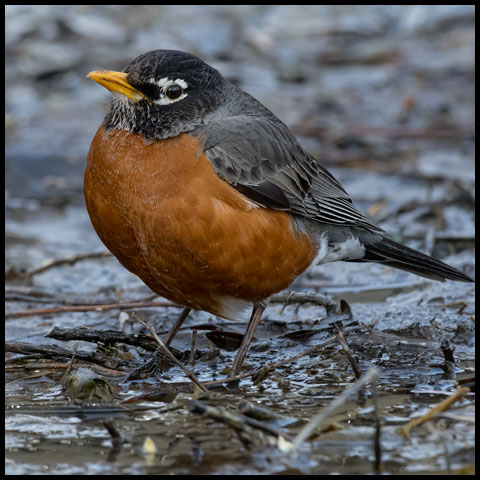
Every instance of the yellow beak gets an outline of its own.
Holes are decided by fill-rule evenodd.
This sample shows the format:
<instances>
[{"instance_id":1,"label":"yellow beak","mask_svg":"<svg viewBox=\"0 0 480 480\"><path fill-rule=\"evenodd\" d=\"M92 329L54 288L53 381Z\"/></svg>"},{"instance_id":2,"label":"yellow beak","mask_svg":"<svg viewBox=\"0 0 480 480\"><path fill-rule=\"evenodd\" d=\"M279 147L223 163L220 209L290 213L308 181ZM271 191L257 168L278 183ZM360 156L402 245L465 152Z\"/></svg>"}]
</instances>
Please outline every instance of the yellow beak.
<instances>
[{"instance_id":1,"label":"yellow beak","mask_svg":"<svg viewBox=\"0 0 480 480\"><path fill-rule=\"evenodd\" d=\"M148 99L145 95L126 81L127 74L120 72L104 70L94 71L88 73L87 78L90 78L110 91L119 93L138 103L140 100L144 99L148 101Z\"/></svg>"}]
</instances>

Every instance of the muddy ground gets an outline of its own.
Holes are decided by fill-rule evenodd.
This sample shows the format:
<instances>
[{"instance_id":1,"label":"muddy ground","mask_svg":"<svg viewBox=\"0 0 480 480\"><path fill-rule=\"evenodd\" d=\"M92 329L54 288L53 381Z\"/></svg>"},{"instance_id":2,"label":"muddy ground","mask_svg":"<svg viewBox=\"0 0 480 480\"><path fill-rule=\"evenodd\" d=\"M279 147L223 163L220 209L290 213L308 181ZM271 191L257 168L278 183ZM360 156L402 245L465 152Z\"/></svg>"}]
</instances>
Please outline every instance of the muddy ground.
<instances>
[{"instance_id":1,"label":"muddy ground","mask_svg":"<svg viewBox=\"0 0 480 480\"><path fill-rule=\"evenodd\" d=\"M185 365L208 387L208 395L196 389L177 365L154 378L126 380L128 373L152 357L152 352L123 342L65 341L45 337L53 327L124 331L130 334L150 334L135 318L155 327L161 338L181 311L176 307L118 308L128 302L163 302L108 255L89 222L82 194L82 177L88 146L108 107L108 93L84 77L92 69L121 69L138 54L157 48L173 48L196 53L265 104L295 132L304 147L315 155L341 182L359 207L399 241L431 254L474 276L474 146L474 6L181 6L6 6L6 474L366 474L376 472L395 474L474 473L474 335L475 329L474 284L432 281L380 266L337 263L316 268L293 285L291 291L327 295L344 309L327 317L324 307L310 303L272 304L267 310L237 384L208 384L225 376L236 352L227 350L222 332L244 333L245 325L196 311L173 343ZM338 320L362 376L374 366L379 376L360 393L352 394L294 450L290 446L304 426L356 383L353 368L333 321ZM464 389L456 402L404 435L398 430L453 395L458 387ZM103 404L82 401L73 379L94 374L95 391L105 395ZM246 401L268 410L253 427L244 409ZM75 349L76 362L68 364ZM55 345L66 350L52 352Z\"/></svg>"}]
</instances>

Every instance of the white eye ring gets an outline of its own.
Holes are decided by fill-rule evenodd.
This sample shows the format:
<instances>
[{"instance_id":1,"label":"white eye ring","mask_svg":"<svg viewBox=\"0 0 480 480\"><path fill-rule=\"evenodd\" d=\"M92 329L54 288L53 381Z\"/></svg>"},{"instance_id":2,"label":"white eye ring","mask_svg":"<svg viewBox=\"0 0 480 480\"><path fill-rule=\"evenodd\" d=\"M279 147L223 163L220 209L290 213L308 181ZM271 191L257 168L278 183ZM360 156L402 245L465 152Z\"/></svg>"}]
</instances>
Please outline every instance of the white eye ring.
<instances>
[{"instance_id":1,"label":"white eye ring","mask_svg":"<svg viewBox=\"0 0 480 480\"><path fill-rule=\"evenodd\" d=\"M158 80L153 78L148 81L157 86L161 89L161 93L159 98L153 101L154 104L161 105L167 105L181 100L187 96L187 93L184 91L188 88L188 84L182 79L178 78L174 80L170 80L167 76ZM182 92L179 96L175 98L171 98L166 94L167 90L172 86L177 86L181 88Z\"/></svg>"}]
</instances>

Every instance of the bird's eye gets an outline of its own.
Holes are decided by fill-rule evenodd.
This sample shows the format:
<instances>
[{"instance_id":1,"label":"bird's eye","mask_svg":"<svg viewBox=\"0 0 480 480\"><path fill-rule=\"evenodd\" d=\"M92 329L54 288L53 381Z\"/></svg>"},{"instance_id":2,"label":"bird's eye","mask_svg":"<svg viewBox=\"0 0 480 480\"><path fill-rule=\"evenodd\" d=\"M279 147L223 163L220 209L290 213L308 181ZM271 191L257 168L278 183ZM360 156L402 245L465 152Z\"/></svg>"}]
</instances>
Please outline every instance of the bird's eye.
<instances>
[{"instance_id":1,"label":"bird's eye","mask_svg":"<svg viewBox=\"0 0 480 480\"><path fill-rule=\"evenodd\" d=\"M182 87L176 84L170 86L165 90L165 94L169 99L174 100L178 98L182 95L183 91Z\"/></svg>"}]
</instances>

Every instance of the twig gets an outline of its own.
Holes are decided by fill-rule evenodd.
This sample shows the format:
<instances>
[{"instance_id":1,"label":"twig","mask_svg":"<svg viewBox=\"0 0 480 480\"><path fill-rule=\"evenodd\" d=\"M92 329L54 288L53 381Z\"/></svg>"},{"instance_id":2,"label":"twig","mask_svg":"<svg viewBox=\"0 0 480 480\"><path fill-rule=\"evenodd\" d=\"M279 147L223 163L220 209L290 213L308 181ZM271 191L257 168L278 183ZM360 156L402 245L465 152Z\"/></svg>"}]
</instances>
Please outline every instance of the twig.
<instances>
[{"instance_id":1,"label":"twig","mask_svg":"<svg viewBox=\"0 0 480 480\"><path fill-rule=\"evenodd\" d=\"M67 383L67 378L70 374L75 363L77 351L78 351L78 343L74 342L72 350L72 355L68 364L68 366L63 375L61 380L62 386L63 384L65 388L66 381Z\"/></svg>"},{"instance_id":2,"label":"twig","mask_svg":"<svg viewBox=\"0 0 480 480\"><path fill-rule=\"evenodd\" d=\"M30 362L25 364L13 365L11 363L5 367L5 372L11 372L19 370L36 370L38 371L42 369L56 370L61 371L65 370L69 367L70 363L50 362L49 363L41 362ZM113 376L120 377L125 377L125 371L116 370L109 368L96 364L89 364L87 368L91 368L93 371L103 375ZM86 366L83 364L77 364L72 367L75 368L82 368ZM27 357L22 357L23 361Z\"/></svg>"},{"instance_id":3,"label":"twig","mask_svg":"<svg viewBox=\"0 0 480 480\"><path fill-rule=\"evenodd\" d=\"M208 393L208 389L199 381L193 372L192 372L179 362L169 349L158 336L154 328L149 326L142 320L138 316L134 315L134 318L149 331L162 350L175 364L181 368L189 379L199 388L205 393Z\"/></svg>"},{"instance_id":4,"label":"twig","mask_svg":"<svg viewBox=\"0 0 480 480\"><path fill-rule=\"evenodd\" d=\"M91 301L92 297L98 292L83 292L83 296L76 296L73 292L69 292L67 297L63 294L58 296L45 290L24 285L7 285L5 287L5 302L28 302L56 304L67 306L92 306L105 304L110 300L96 301ZM148 295L134 300L135 303L144 302L150 302L156 299L158 295L152 292Z\"/></svg>"},{"instance_id":5,"label":"twig","mask_svg":"<svg viewBox=\"0 0 480 480\"><path fill-rule=\"evenodd\" d=\"M108 251L103 251L101 252L95 252L91 253L74 255L69 257L57 259L50 260L46 262L43 266L37 268L26 272L25 276L31 277L37 274L42 273L52 268L63 265L72 265L80 261L91 259L109 257L113 255Z\"/></svg>"},{"instance_id":6,"label":"twig","mask_svg":"<svg viewBox=\"0 0 480 480\"><path fill-rule=\"evenodd\" d=\"M374 463L374 475L381 475L381 461L382 457L381 442L381 424L379 414L378 395L377 382L376 378L372 383L372 393L374 409L375 430L374 439L374 452L375 456Z\"/></svg>"},{"instance_id":7,"label":"twig","mask_svg":"<svg viewBox=\"0 0 480 480\"><path fill-rule=\"evenodd\" d=\"M22 354L39 354L46 358L53 358L57 357L70 359L74 355L72 351L56 345L36 345L20 342L5 342L5 351L7 351ZM130 363L132 362L106 357L97 352L89 352L77 351L75 354L77 360L104 366L111 369L114 362L116 367L125 367L132 364Z\"/></svg>"},{"instance_id":8,"label":"twig","mask_svg":"<svg viewBox=\"0 0 480 480\"><path fill-rule=\"evenodd\" d=\"M377 378L379 371L373 367L368 370L366 374L362 377L354 384L349 387L326 407L324 408L309 421L296 436L294 440L291 448L296 449L319 427L326 422L331 422L333 413L347 401L349 397L356 393L367 384L370 383Z\"/></svg>"},{"instance_id":9,"label":"twig","mask_svg":"<svg viewBox=\"0 0 480 480\"><path fill-rule=\"evenodd\" d=\"M49 303L53 303L57 301L53 295L49 293L29 286L21 285L15 285L13 286L9 285L5 285L5 302L13 302L17 301L22 302Z\"/></svg>"},{"instance_id":10,"label":"twig","mask_svg":"<svg viewBox=\"0 0 480 480\"><path fill-rule=\"evenodd\" d=\"M103 420L103 424L112 438L112 443L113 447L118 447L122 445L123 444L123 440L120 433L118 431L115 426L113 422L113 418L109 416L109 418Z\"/></svg>"},{"instance_id":11,"label":"twig","mask_svg":"<svg viewBox=\"0 0 480 480\"><path fill-rule=\"evenodd\" d=\"M197 414L203 414L209 417L222 422L238 430L243 430L246 425L260 430L273 436L277 437L281 436L288 440L288 436L280 432L269 425L258 420L241 414L235 414L222 407L219 408L207 405L197 400L193 400L189 402L189 407L191 412Z\"/></svg>"},{"instance_id":12,"label":"twig","mask_svg":"<svg viewBox=\"0 0 480 480\"><path fill-rule=\"evenodd\" d=\"M338 295L344 294L365 295L369 293L383 293L386 289L391 290L399 290L419 288L425 285L427 281L418 280L415 282L397 282L387 283L380 285L373 286L371 285L360 285L356 284L337 286L331 285L327 285L323 282L311 281L302 281L302 286L310 288L323 288L327 291L329 291L333 294Z\"/></svg>"},{"instance_id":13,"label":"twig","mask_svg":"<svg viewBox=\"0 0 480 480\"><path fill-rule=\"evenodd\" d=\"M398 430L398 434L399 433L408 437L410 436L410 432L412 428L421 424L431 419L440 412L441 412L447 409L454 403L465 396L471 390L467 387L457 387L457 390L447 398L433 407L424 415L418 418L411 419L409 423Z\"/></svg>"},{"instance_id":14,"label":"twig","mask_svg":"<svg viewBox=\"0 0 480 480\"><path fill-rule=\"evenodd\" d=\"M81 306L71 306L35 309L30 309L21 311L5 313L5 319L19 318L28 316L54 314L75 312L106 311L116 309L122 310L140 308L163 307L183 307L170 302L126 302L122 303L89 305Z\"/></svg>"},{"instance_id":15,"label":"twig","mask_svg":"<svg viewBox=\"0 0 480 480\"><path fill-rule=\"evenodd\" d=\"M77 340L96 343L100 342L106 344L122 343L142 348L148 351L155 351L157 346L150 336L138 334L125 334L121 332L110 330L101 331L82 328L67 328L53 327L45 336L48 338L64 341L68 341Z\"/></svg>"},{"instance_id":16,"label":"twig","mask_svg":"<svg viewBox=\"0 0 480 480\"><path fill-rule=\"evenodd\" d=\"M237 408L240 412L242 414L248 417L253 418L259 421L264 421L277 420L281 417L279 415L266 408L258 406L247 400L242 400L237 404Z\"/></svg>"},{"instance_id":17,"label":"twig","mask_svg":"<svg viewBox=\"0 0 480 480\"><path fill-rule=\"evenodd\" d=\"M337 333L339 342L342 346L344 352L352 367L356 380L360 379L362 374L357 360L353 354L343 335L342 331L337 324Z\"/></svg>"},{"instance_id":18,"label":"twig","mask_svg":"<svg viewBox=\"0 0 480 480\"><path fill-rule=\"evenodd\" d=\"M445 372L446 377L450 379L454 379L456 375L455 374L455 359L453 354L456 347L451 347L449 342L447 338L444 338L441 343L440 348L444 356L444 363L442 366L442 368Z\"/></svg>"},{"instance_id":19,"label":"twig","mask_svg":"<svg viewBox=\"0 0 480 480\"><path fill-rule=\"evenodd\" d=\"M293 291L290 291L288 295L286 300L283 303L283 305L279 313L279 315L282 315L284 312L285 308L289 305L292 294L293 296Z\"/></svg>"},{"instance_id":20,"label":"twig","mask_svg":"<svg viewBox=\"0 0 480 480\"><path fill-rule=\"evenodd\" d=\"M338 324L336 326L337 330L338 340L342 347L344 353L350 363L355 376L355 379L358 380L361 378L362 374L357 360L353 354L343 335L342 331ZM364 389L360 389L358 393L358 401L360 405L365 405L366 401L366 395Z\"/></svg>"},{"instance_id":21,"label":"twig","mask_svg":"<svg viewBox=\"0 0 480 480\"><path fill-rule=\"evenodd\" d=\"M47 358L56 357L71 359L74 353L70 350L61 347L56 345L37 345L21 342L5 342L5 351L23 354L39 354ZM80 352L76 351L75 354L77 359L84 361L93 361L94 357L94 353Z\"/></svg>"},{"instance_id":22,"label":"twig","mask_svg":"<svg viewBox=\"0 0 480 480\"><path fill-rule=\"evenodd\" d=\"M455 348L450 346L450 344L447 338L444 338L441 343L440 348L441 349L445 359L445 361L451 362L451 363L455 364L455 360L453 355Z\"/></svg>"},{"instance_id":23,"label":"twig","mask_svg":"<svg viewBox=\"0 0 480 480\"><path fill-rule=\"evenodd\" d=\"M335 313L337 306L335 302L330 298L326 296L320 294L314 293L300 293L292 291L290 292L284 292L277 294L273 295L270 299L270 303L283 303L286 305L294 303L300 304L309 303L325 307L327 314Z\"/></svg>"},{"instance_id":24,"label":"twig","mask_svg":"<svg viewBox=\"0 0 480 480\"><path fill-rule=\"evenodd\" d=\"M113 421L112 417L103 420L103 424L105 428L106 428L112 439L112 448L107 457L107 462L114 462L118 454L122 449L124 444L124 441L121 435L116 428Z\"/></svg>"}]
</instances>

